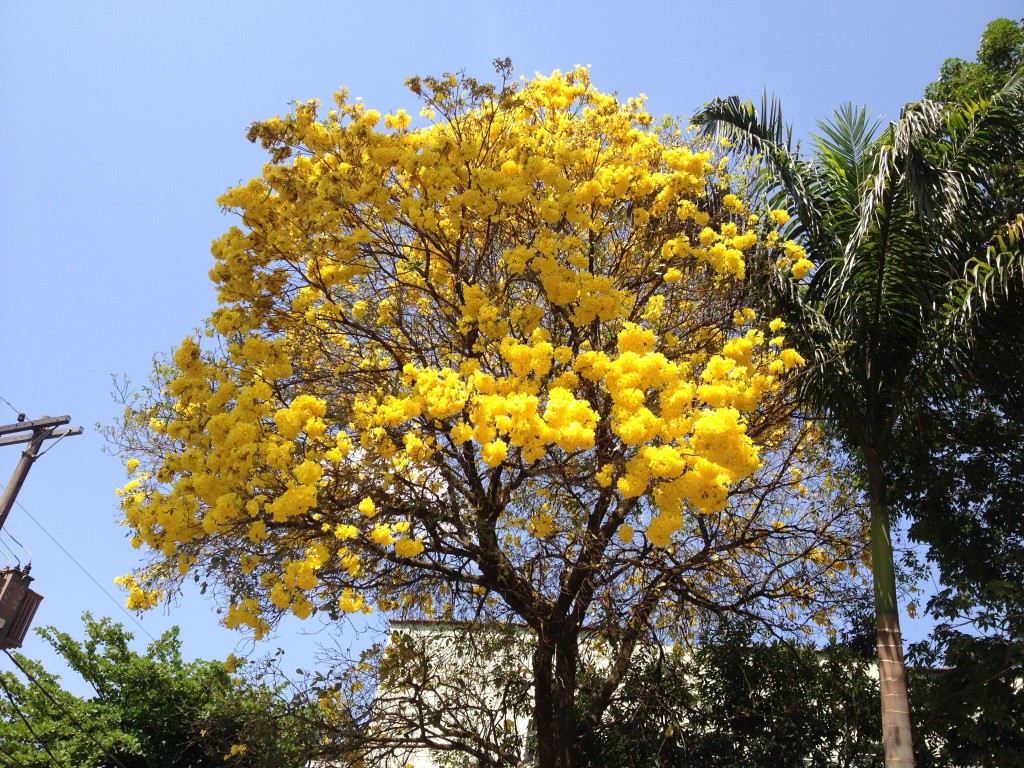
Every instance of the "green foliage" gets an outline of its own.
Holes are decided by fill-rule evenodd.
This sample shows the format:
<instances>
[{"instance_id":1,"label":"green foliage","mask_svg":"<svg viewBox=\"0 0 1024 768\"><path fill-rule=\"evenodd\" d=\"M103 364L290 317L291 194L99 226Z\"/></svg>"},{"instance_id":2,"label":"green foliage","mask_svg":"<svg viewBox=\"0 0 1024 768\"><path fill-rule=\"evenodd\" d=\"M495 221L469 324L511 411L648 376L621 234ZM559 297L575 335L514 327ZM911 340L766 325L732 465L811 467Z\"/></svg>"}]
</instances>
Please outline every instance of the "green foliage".
<instances>
[{"instance_id":1,"label":"green foliage","mask_svg":"<svg viewBox=\"0 0 1024 768\"><path fill-rule=\"evenodd\" d=\"M1003 88L1012 73L1024 65L1024 18L1019 22L1003 18L989 22L983 34L976 61L967 62L959 58L948 58L942 66L939 80L929 85L926 90L926 97L937 101L954 102L972 101Z\"/></svg>"},{"instance_id":2,"label":"green foliage","mask_svg":"<svg viewBox=\"0 0 1024 768\"><path fill-rule=\"evenodd\" d=\"M585 743L583 764L596 768L616 766L626 768L780 768L831 767L866 768L883 765L877 681L869 658L850 645L837 643L820 650L790 642L758 643L748 631L732 629L717 635L710 644L688 651L670 650L638 666L631 673L602 727ZM1024 692L1016 681L999 673L1020 662L1020 651L992 641L962 636L956 642L950 668L911 668L908 673L915 734L914 760L918 768L1009 767L1024 765L1024 721L1020 715Z\"/></svg>"},{"instance_id":3,"label":"green foliage","mask_svg":"<svg viewBox=\"0 0 1024 768\"><path fill-rule=\"evenodd\" d=\"M1024 229L1024 220L1019 219L1024 212L1024 153L1019 142L996 142L992 155L987 158L985 171L967 191L972 195L975 214L975 236L990 243L989 253L972 268L974 282L995 282L1007 299L1006 285L1005 276L1012 273L1020 286L1021 269L1006 269L1016 251L1019 260L1019 242ZM1024 71L1024 20L997 19L989 24L983 34L976 61L966 62L960 59L947 59L941 70L940 79L926 87L927 98L958 105L959 109L950 109L950 115L969 115L986 108L989 101L1015 78L1019 79ZM1019 124L1024 121L1024 99L1018 92L1012 97L1001 106ZM997 292L987 288L982 294L986 308Z\"/></svg>"},{"instance_id":4,"label":"green foliage","mask_svg":"<svg viewBox=\"0 0 1024 768\"><path fill-rule=\"evenodd\" d=\"M1024 689L1021 684L1024 667L1024 644L1007 642L1004 638L971 636L945 626L940 628L933 647L941 648L944 661L949 667L911 676L911 696L915 717L915 732L924 736L921 742L933 746L933 750L918 749L917 768L958 768L962 766L997 766L1001 768L1021 768L1024 764Z\"/></svg>"},{"instance_id":5,"label":"green foliage","mask_svg":"<svg viewBox=\"0 0 1024 768\"><path fill-rule=\"evenodd\" d=\"M1018 361L1024 350L1024 339L1019 330L1024 319L1024 308L1018 300L981 315L970 375L960 376L958 388L928 402L912 423L907 423L897 436L897 460L893 464L892 485L901 490L897 508L911 520L910 537L927 545L928 558L940 578L941 588L930 598L928 610L939 623L929 640L912 648L912 656L921 663L947 666L950 671L920 691L926 702L921 727L947 736L948 754L969 765L1024 765L1024 645L1024 520L1020 513L1020 501L1024 496L1024 377Z\"/></svg>"},{"instance_id":6,"label":"green foliage","mask_svg":"<svg viewBox=\"0 0 1024 768\"><path fill-rule=\"evenodd\" d=\"M176 627L149 645L144 656L130 649L132 637L122 626L107 619L97 620L84 614L85 639L80 641L51 627L38 630L71 669L93 688L93 696L81 699L62 689L58 677L47 672L39 663L20 656L15 657L37 684L15 672L2 672L3 683L10 695L0 699L0 753L28 768L53 766L52 754L59 764L79 768L115 766L112 756L127 768L171 768L213 766L276 768L305 765L306 757L298 735L304 731L295 717L287 715L287 707L278 690L234 677L223 663L211 661L184 662Z\"/></svg>"},{"instance_id":7,"label":"green foliage","mask_svg":"<svg viewBox=\"0 0 1024 768\"><path fill-rule=\"evenodd\" d=\"M670 651L634 671L605 728L586 745L586 756L590 766L738 768L786 768L800 766L880 766L880 724L877 703L877 684L867 672L869 663L848 648L836 645L822 652L794 643L755 644L749 633L741 631L714 638L714 643L688 651Z\"/></svg>"},{"instance_id":8,"label":"green foliage","mask_svg":"<svg viewBox=\"0 0 1024 768\"><path fill-rule=\"evenodd\" d=\"M911 519L910 537L929 546L928 556L938 570L943 587L932 601L932 612L946 620L970 618L978 630L1018 641L1024 640L1024 521L1020 513L1020 501L1024 496L1024 405L1018 393L1013 402L990 391L964 391L959 399L935 399L920 420L900 435L900 461L894 464L893 481L902 491L898 508Z\"/></svg>"}]
</instances>

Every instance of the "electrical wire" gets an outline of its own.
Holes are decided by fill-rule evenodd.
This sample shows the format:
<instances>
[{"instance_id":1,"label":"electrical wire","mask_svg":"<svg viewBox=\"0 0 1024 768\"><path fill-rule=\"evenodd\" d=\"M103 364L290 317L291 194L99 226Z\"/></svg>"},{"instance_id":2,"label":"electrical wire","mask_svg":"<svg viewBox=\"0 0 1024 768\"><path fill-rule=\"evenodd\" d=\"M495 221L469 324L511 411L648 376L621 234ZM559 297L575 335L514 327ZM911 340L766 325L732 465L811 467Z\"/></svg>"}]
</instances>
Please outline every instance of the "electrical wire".
<instances>
[{"instance_id":1,"label":"electrical wire","mask_svg":"<svg viewBox=\"0 0 1024 768\"><path fill-rule=\"evenodd\" d=\"M0 684L15 710L23 722L30 733L44 750L58 768L65 768L53 754L47 745L34 730L3 679L3 675L0 675Z\"/></svg>"},{"instance_id":2,"label":"electrical wire","mask_svg":"<svg viewBox=\"0 0 1024 768\"><path fill-rule=\"evenodd\" d=\"M21 561L14 551L4 539L9 538L9 532L5 531L0 531L0 547L7 561L8 568L12 566L21 569Z\"/></svg>"},{"instance_id":3,"label":"electrical wire","mask_svg":"<svg viewBox=\"0 0 1024 768\"><path fill-rule=\"evenodd\" d=\"M4 766L14 766L14 768L28 768L16 758L9 754L1 750L0 751L0 759Z\"/></svg>"},{"instance_id":4,"label":"electrical wire","mask_svg":"<svg viewBox=\"0 0 1024 768\"><path fill-rule=\"evenodd\" d=\"M80 732L101 749L106 756L120 768L127 767L74 718L52 694L5 648L4 652L12 662L76 728ZM97 587L106 596L148 636L155 641L154 637L116 600L99 583L43 525L32 515L22 503L15 499L15 503ZM48 746L35 731L0 674L0 686L30 733L58 768L65 768L54 755ZM0 758L5 766L14 764L17 768L24 768L23 764L4 752L0 752ZM13 410L18 416L20 422L25 416L19 411L4 397L0 395L0 400ZM28 549L7 531L7 536L28 553ZM39 456L44 455L64 437L60 437Z\"/></svg>"},{"instance_id":5,"label":"electrical wire","mask_svg":"<svg viewBox=\"0 0 1024 768\"><path fill-rule=\"evenodd\" d=\"M15 505L21 509L50 539L88 578L104 595L148 637L153 641L157 639L126 609L122 602L114 598L92 575L74 557L27 509L21 502L15 499Z\"/></svg>"},{"instance_id":6,"label":"electrical wire","mask_svg":"<svg viewBox=\"0 0 1024 768\"><path fill-rule=\"evenodd\" d=\"M9 538L28 555L28 561L31 565L32 558L32 554L30 550L23 544L12 534L8 531L3 531L3 534ZM15 558L18 562L20 567L20 559L16 557Z\"/></svg>"},{"instance_id":7,"label":"electrical wire","mask_svg":"<svg viewBox=\"0 0 1024 768\"><path fill-rule=\"evenodd\" d=\"M7 399L0 395L0 400L11 408L20 418L19 420L24 418L24 413L15 408Z\"/></svg>"},{"instance_id":8,"label":"electrical wire","mask_svg":"<svg viewBox=\"0 0 1024 768\"><path fill-rule=\"evenodd\" d=\"M71 554L27 509L16 497L14 502L53 542L88 578L101 592L151 640L156 641L155 637L126 609L122 602L114 598ZM0 400L13 410L19 417L19 421L24 418L24 414L14 407L7 399L0 395ZM12 536L9 532L5 531L6 535L12 539L23 549L28 552L27 548ZM63 436L45 450L41 456L47 452L63 438ZM10 553L20 565L20 559L11 551ZM0 489L6 487L0 484ZM29 556L31 561L31 552Z\"/></svg>"},{"instance_id":9,"label":"electrical wire","mask_svg":"<svg viewBox=\"0 0 1024 768\"><path fill-rule=\"evenodd\" d=\"M27 671L8 650L4 648L4 652L8 657L18 668L61 712L78 730L103 751L106 756L120 768L128 768L73 717L28 670Z\"/></svg>"},{"instance_id":10,"label":"electrical wire","mask_svg":"<svg viewBox=\"0 0 1024 768\"><path fill-rule=\"evenodd\" d=\"M20 568L20 561L16 556L13 550L8 547L6 543L5 544L1 538L0 540L0 554L3 554L7 561L7 567L17 567ZM15 562L18 564L15 566Z\"/></svg>"}]
</instances>

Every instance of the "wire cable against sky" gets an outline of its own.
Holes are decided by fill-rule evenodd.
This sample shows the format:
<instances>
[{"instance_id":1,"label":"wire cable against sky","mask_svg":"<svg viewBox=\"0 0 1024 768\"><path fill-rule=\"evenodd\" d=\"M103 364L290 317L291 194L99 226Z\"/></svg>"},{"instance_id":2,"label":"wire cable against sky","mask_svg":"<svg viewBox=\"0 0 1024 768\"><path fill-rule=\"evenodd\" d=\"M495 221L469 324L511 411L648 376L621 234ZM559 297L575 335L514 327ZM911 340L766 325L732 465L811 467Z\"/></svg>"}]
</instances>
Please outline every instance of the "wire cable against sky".
<instances>
[{"instance_id":1,"label":"wire cable against sky","mask_svg":"<svg viewBox=\"0 0 1024 768\"><path fill-rule=\"evenodd\" d=\"M137 618L126 609L122 602L114 598L86 568L80 563L75 558L27 509L20 501L15 500L15 505L21 509L29 519L39 527L50 539L88 578L104 595L148 637L153 641L157 639L139 622Z\"/></svg>"},{"instance_id":2,"label":"wire cable against sky","mask_svg":"<svg viewBox=\"0 0 1024 768\"><path fill-rule=\"evenodd\" d=\"M70 434L66 433L59 436L46 448L36 456L36 460L37 459L41 458L66 437L70 436Z\"/></svg>"},{"instance_id":3,"label":"wire cable against sky","mask_svg":"<svg viewBox=\"0 0 1024 768\"><path fill-rule=\"evenodd\" d=\"M20 411L11 404L7 399L0 395L0 401L1 401L10 407L19 418L19 420L24 420L24 412Z\"/></svg>"},{"instance_id":4,"label":"wire cable against sky","mask_svg":"<svg viewBox=\"0 0 1024 768\"><path fill-rule=\"evenodd\" d=\"M32 554L30 550L12 534L8 531L5 530L1 533L9 538L28 555L28 562L31 563L32 559ZM20 559L19 564L20 566Z\"/></svg>"},{"instance_id":5,"label":"wire cable against sky","mask_svg":"<svg viewBox=\"0 0 1024 768\"><path fill-rule=\"evenodd\" d=\"M8 532L5 531L0 534L0 550L6 559L9 567L21 568L21 563L20 559L12 548L4 541L4 537L13 539Z\"/></svg>"}]
</instances>

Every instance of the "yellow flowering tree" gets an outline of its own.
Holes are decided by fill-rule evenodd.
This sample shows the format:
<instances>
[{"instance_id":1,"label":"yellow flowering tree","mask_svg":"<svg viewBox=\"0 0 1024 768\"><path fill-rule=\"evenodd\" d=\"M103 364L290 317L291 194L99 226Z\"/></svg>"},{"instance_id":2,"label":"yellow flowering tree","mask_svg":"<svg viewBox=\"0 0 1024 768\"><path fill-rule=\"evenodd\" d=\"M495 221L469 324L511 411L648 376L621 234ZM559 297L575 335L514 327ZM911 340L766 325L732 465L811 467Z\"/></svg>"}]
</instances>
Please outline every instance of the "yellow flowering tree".
<instances>
[{"instance_id":1,"label":"yellow flowering tree","mask_svg":"<svg viewBox=\"0 0 1024 768\"><path fill-rule=\"evenodd\" d=\"M282 614L340 616L376 610L390 618L456 622L464 635L512 625L523 627L538 765L572 766L581 737L600 723L637 649L688 638L711 616L752 613L781 627L816 618L856 567L861 523L836 482L815 428L800 421L785 382L803 360L786 344L783 324L751 312L744 256L755 248L778 248L778 265L798 281L812 266L794 244L779 241L774 220L751 218L714 149L687 144L676 131L654 126L640 99L621 100L595 90L585 69L514 83L506 61L498 88L461 75L409 81L423 104L421 128L402 110L384 116L341 93L325 116L316 102L297 104L292 114L253 125L249 135L271 154L262 176L227 192L219 202L240 221L213 245L219 302L203 337L188 337L158 374L159 386L129 407L119 438L133 477L121 492L125 521L151 561L126 581L130 605L146 609L191 576L215 587L226 604L225 624L264 636ZM527 739L487 738L472 724L438 732L440 720L465 714L465 701L419 698L386 714L373 706L395 682L393 649L369 666L372 693L355 681L324 698L339 723L361 726L361 758L416 744L454 750L487 764L507 762ZM578 712L576 688L584 647L600 647L599 683Z\"/></svg>"}]
</instances>

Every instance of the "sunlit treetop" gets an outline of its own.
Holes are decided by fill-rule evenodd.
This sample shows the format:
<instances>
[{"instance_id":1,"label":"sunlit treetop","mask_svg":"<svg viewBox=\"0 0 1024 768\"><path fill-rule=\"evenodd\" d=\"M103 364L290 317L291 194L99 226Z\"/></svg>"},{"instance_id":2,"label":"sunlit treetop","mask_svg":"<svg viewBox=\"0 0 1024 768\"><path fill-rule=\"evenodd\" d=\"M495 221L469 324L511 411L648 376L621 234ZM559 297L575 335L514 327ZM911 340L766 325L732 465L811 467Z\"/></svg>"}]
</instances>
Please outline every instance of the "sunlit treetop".
<instances>
[{"instance_id":1,"label":"sunlit treetop","mask_svg":"<svg viewBox=\"0 0 1024 768\"><path fill-rule=\"evenodd\" d=\"M671 126L655 126L639 98L623 101L594 89L586 68L515 82L503 66L501 86L487 86L465 76L413 79L409 85L424 103L418 120L403 110L383 115L340 92L326 114L316 101L296 105L291 115L254 124L248 135L271 154L261 176L225 193L219 203L240 220L213 245L219 305L202 337L187 337L158 375L158 387L129 408L120 440L135 476L122 491L123 510L135 544L154 552L150 566L126 580L134 607L147 607L188 574L216 587L229 605L225 623L265 633L279 612L340 614L379 607L409 615L455 618L482 610L538 626L568 607L590 623L643 602L647 622L671 624L695 606L746 595L807 602L815 582L851 556L850 536L827 506L795 502L811 488L835 496L826 460L812 449L783 382L803 361L786 343L784 326L747 308L746 256L755 248L776 249L777 267L800 281L813 267L797 245L781 241L775 229L786 215L752 216L714 145L695 146Z\"/></svg>"}]
</instances>

